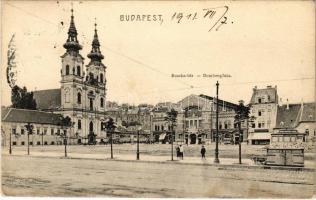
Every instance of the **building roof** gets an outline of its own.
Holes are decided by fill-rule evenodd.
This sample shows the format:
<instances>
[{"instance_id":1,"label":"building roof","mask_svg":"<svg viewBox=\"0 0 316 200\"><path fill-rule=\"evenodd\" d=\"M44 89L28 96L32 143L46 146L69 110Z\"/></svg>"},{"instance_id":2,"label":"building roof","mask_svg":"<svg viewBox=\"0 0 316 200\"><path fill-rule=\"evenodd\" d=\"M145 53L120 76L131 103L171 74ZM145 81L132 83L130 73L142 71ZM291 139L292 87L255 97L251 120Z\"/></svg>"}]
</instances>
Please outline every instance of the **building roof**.
<instances>
[{"instance_id":1,"label":"building roof","mask_svg":"<svg viewBox=\"0 0 316 200\"><path fill-rule=\"evenodd\" d=\"M277 112L276 128L294 128L298 122L298 116L300 111L301 105L299 104L289 104L287 109L287 105L279 106Z\"/></svg>"},{"instance_id":2,"label":"building roof","mask_svg":"<svg viewBox=\"0 0 316 200\"><path fill-rule=\"evenodd\" d=\"M274 128L294 128L301 122L315 122L315 104L313 103L306 103L302 104L292 104L280 106L278 107L276 123L276 127Z\"/></svg>"},{"instance_id":3,"label":"building roof","mask_svg":"<svg viewBox=\"0 0 316 200\"><path fill-rule=\"evenodd\" d=\"M223 100L219 99L218 100L219 105L225 105L227 107L234 109L238 106L237 104ZM204 98L208 100L214 101L216 105L216 98L202 94L200 94L199 97Z\"/></svg>"},{"instance_id":4,"label":"building roof","mask_svg":"<svg viewBox=\"0 0 316 200\"><path fill-rule=\"evenodd\" d=\"M34 91L33 94L35 95L33 95L37 105L37 109L42 110L55 110L61 107L61 89L47 89L49 90L44 90Z\"/></svg>"},{"instance_id":5,"label":"building roof","mask_svg":"<svg viewBox=\"0 0 316 200\"><path fill-rule=\"evenodd\" d=\"M1 110L2 114L1 119L2 122L6 122L25 123L29 123L27 122L38 124L43 124L60 125L61 123L60 119L61 115L52 113L35 110L18 109L14 108L2 108Z\"/></svg>"},{"instance_id":6,"label":"building roof","mask_svg":"<svg viewBox=\"0 0 316 200\"><path fill-rule=\"evenodd\" d=\"M250 102L250 104L256 104L256 97L265 97L267 98L265 102L262 103L278 103L277 87L275 86L276 87L267 86L267 88L259 89L256 88L258 87L253 88L253 93Z\"/></svg>"},{"instance_id":7,"label":"building roof","mask_svg":"<svg viewBox=\"0 0 316 200\"><path fill-rule=\"evenodd\" d=\"M303 105L303 109L302 114L299 121L302 122L310 121L315 122L315 103L306 103L304 104Z\"/></svg>"}]
</instances>

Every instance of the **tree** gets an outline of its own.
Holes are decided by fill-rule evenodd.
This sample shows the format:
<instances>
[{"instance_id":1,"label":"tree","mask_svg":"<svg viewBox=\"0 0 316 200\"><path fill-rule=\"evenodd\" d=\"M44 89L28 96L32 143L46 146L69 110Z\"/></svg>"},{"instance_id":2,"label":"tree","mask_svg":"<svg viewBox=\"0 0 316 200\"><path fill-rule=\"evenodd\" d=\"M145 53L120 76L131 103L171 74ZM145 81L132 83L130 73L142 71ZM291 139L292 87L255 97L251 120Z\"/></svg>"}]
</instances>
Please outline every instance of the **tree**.
<instances>
[{"instance_id":1,"label":"tree","mask_svg":"<svg viewBox=\"0 0 316 200\"><path fill-rule=\"evenodd\" d=\"M176 125L176 121L178 113L177 111L172 108L168 113L167 111L167 116L165 118L166 121L168 121L168 123L171 123L171 159L173 162L173 142L174 128Z\"/></svg>"},{"instance_id":2,"label":"tree","mask_svg":"<svg viewBox=\"0 0 316 200\"><path fill-rule=\"evenodd\" d=\"M111 117L104 123L104 127L107 131L108 132L110 133L111 150L111 159L113 159L113 132L114 132L116 127L117 127L115 123L114 124L114 120Z\"/></svg>"},{"instance_id":3,"label":"tree","mask_svg":"<svg viewBox=\"0 0 316 200\"><path fill-rule=\"evenodd\" d=\"M250 114L250 108L245 106L244 105L244 101L242 100L240 100L238 105L235 110L236 112L235 119L235 123L238 127L238 133L239 137L238 141L239 149L239 164L241 164L241 139L243 135L241 129L241 123L246 121L246 123L248 123L248 119L253 118L249 116Z\"/></svg>"},{"instance_id":4,"label":"tree","mask_svg":"<svg viewBox=\"0 0 316 200\"><path fill-rule=\"evenodd\" d=\"M67 157L67 128L71 127L72 125L71 118L67 116L65 117L64 118L61 114L60 118L60 122L59 125L61 125L63 132L63 134L61 134L61 138L62 136L64 140L65 152L65 157ZM63 129L66 128L66 130Z\"/></svg>"},{"instance_id":5,"label":"tree","mask_svg":"<svg viewBox=\"0 0 316 200\"><path fill-rule=\"evenodd\" d=\"M28 156L30 153L29 147L30 141L29 140L29 136L33 134L33 128L34 128L32 124L28 122L25 126L27 130L27 134L28 144L27 145L28 149L27 147Z\"/></svg>"},{"instance_id":6,"label":"tree","mask_svg":"<svg viewBox=\"0 0 316 200\"><path fill-rule=\"evenodd\" d=\"M12 107L15 108L25 109L36 110L36 102L34 98L33 97L33 92L28 92L26 87L20 88L19 86L15 85L11 90L11 97Z\"/></svg>"},{"instance_id":7,"label":"tree","mask_svg":"<svg viewBox=\"0 0 316 200\"><path fill-rule=\"evenodd\" d=\"M15 34L13 34L11 38L8 46L7 57L7 65L6 74L7 82L9 86L11 89L15 86L16 82L17 72L16 67L17 69L16 56L15 38Z\"/></svg>"}]
</instances>

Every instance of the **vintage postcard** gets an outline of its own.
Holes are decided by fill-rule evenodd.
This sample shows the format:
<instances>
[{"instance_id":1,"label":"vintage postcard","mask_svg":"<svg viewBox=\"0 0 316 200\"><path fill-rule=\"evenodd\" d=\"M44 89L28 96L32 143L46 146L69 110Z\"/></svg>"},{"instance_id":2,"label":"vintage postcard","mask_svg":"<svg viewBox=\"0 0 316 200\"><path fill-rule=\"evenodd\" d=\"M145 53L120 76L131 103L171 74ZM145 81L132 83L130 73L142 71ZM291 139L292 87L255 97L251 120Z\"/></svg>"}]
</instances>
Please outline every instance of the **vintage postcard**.
<instances>
[{"instance_id":1,"label":"vintage postcard","mask_svg":"<svg viewBox=\"0 0 316 200\"><path fill-rule=\"evenodd\" d=\"M1 5L1 193L3 197L69 197L172 198L315 198L315 142L316 136L315 111L315 1L55 1L18 1L2 0Z\"/></svg>"}]
</instances>

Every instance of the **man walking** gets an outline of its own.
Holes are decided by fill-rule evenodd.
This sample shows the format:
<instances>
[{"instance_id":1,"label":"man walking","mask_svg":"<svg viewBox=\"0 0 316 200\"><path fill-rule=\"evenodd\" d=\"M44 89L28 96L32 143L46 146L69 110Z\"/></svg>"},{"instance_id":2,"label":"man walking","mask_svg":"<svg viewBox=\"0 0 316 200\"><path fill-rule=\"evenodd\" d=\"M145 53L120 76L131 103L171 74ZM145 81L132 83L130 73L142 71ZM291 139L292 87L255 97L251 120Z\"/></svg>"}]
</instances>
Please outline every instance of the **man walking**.
<instances>
[{"instance_id":1,"label":"man walking","mask_svg":"<svg viewBox=\"0 0 316 200\"><path fill-rule=\"evenodd\" d=\"M206 160L205 156L206 150L204 146L205 145L202 145L201 150L201 155L202 159Z\"/></svg>"},{"instance_id":2,"label":"man walking","mask_svg":"<svg viewBox=\"0 0 316 200\"><path fill-rule=\"evenodd\" d=\"M179 149L180 147L180 156L183 161L183 156L184 150L182 145L180 145Z\"/></svg>"}]
</instances>

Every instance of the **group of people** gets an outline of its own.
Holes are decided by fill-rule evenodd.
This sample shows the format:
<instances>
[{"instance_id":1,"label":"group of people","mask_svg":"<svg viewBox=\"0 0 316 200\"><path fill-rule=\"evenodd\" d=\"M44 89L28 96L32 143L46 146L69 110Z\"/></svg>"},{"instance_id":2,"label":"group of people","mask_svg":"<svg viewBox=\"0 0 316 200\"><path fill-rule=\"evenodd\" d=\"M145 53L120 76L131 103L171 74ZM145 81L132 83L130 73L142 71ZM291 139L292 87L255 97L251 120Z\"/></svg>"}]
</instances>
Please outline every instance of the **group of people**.
<instances>
[{"instance_id":1,"label":"group of people","mask_svg":"<svg viewBox=\"0 0 316 200\"><path fill-rule=\"evenodd\" d=\"M183 160L184 154L184 149L182 145L178 145L176 148L176 150L177 158ZM201 158L205 160L206 160L205 153L206 155L206 150L203 144L200 151L201 155Z\"/></svg>"}]
</instances>

